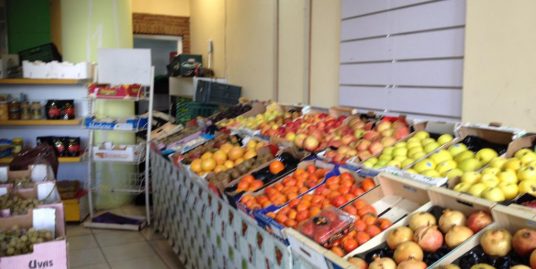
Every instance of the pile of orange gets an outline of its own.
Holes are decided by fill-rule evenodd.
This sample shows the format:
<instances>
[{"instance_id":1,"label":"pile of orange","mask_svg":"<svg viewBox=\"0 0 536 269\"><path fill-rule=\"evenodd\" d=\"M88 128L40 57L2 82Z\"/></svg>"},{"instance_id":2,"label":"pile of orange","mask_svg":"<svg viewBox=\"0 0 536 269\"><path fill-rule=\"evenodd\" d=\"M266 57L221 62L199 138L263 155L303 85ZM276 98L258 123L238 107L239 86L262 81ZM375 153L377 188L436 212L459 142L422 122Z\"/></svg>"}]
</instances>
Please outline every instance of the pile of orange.
<instances>
[{"instance_id":1,"label":"pile of orange","mask_svg":"<svg viewBox=\"0 0 536 269\"><path fill-rule=\"evenodd\" d=\"M255 191L261 188L264 184L262 180L255 179L252 175L245 175L239 182L236 190L237 192L250 191Z\"/></svg>"},{"instance_id":2,"label":"pile of orange","mask_svg":"<svg viewBox=\"0 0 536 269\"><path fill-rule=\"evenodd\" d=\"M310 217L315 216L323 209L331 205L336 207L340 207L346 203L375 187L373 179L367 178L358 183L355 182L355 178L349 173L343 173L339 176L334 176L327 179L326 183L317 188L312 194L307 194L297 199L291 200L288 205L277 212L271 212L266 215L272 218L282 225L295 228L300 222Z\"/></svg>"},{"instance_id":3,"label":"pile of orange","mask_svg":"<svg viewBox=\"0 0 536 269\"><path fill-rule=\"evenodd\" d=\"M355 216L356 220L354 224L354 229L347 234L345 236L334 242L333 246L331 249L334 253L341 257L345 255L366 242L393 224L390 220L383 218L378 218L377 215L376 209L366 202L358 199L354 202L344 207L343 210L351 215Z\"/></svg>"},{"instance_id":4,"label":"pile of orange","mask_svg":"<svg viewBox=\"0 0 536 269\"><path fill-rule=\"evenodd\" d=\"M240 201L249 209L258 209L265 208L271 205L281 206L300 195L306 192L311 188L319 184L323 179L328 170L319 168L309 164L305 169L298 168L294 173L286 177L279 182L268 187L264 191L264 193L258 196L246 195ZM272 167L270 166L270 171Z\"/></svg>"}]
</instances>

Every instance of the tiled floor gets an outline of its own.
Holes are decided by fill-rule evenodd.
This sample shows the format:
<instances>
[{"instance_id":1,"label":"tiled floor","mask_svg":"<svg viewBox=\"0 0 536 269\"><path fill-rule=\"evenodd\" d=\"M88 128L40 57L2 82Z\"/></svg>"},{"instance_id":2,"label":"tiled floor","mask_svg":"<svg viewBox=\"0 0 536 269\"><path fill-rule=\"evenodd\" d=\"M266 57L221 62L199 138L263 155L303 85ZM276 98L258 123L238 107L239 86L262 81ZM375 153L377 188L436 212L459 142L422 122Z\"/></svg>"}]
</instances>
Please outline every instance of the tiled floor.
<instances>
[{"instance_id":1,"label":"tiled floor","mask_svg":"<svg viewBox=\"0 0 536 269\"><path fill-rule=\"evenodd\" d=\"M81 225L67 225L67 240L69 244L69 256L70 268L75 269L119 269L123 268L136 269L180 269L184 268L166 240L158 234L155 234L149 226L140 232L96 229L91 229L85 228Z\"/></svg>"}]
</instances>

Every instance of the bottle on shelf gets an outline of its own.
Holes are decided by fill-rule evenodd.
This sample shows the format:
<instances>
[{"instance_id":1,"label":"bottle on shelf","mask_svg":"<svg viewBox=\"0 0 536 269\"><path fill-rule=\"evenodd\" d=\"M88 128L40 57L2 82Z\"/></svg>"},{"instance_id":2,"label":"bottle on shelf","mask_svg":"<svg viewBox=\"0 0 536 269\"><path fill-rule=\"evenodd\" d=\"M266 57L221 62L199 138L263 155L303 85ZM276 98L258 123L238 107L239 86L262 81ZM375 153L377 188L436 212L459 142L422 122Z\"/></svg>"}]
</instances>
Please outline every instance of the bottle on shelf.
<instances>
[{"instance_id":1,"label":"bottle on shelf","mask_svg":"<svg viewBox=\"0 0 536 269\"><path fill-rule=\"evenodd\" d=\"M0 101L0 121L7 121L9 119L9 115L8 102L6 101Z\"/></svg>"},{"instance_id":2,"label":"bottle on shelf","mask_svg":"<svg viewBox=\"0 0 536 269\"><path fill-rule=\"evenodd\" d=\"M43 115L42 110L42 106L40 102L36 101L33 101L31 105L31 113L32 119L36 120L38 119L42 119Z\"/></svg>"},{"instance_id":3,"label":"bottle on shelf","mask_svg":"<svg viewBox=\"0 0 536 269\"><path fill-rule=\"evenodd\" d=\"M20 120L21 116L21 111L20 102L16 99L12 99L9 103L8 108L9 110L8 115L10 120Z\"/></svg>"},{"instance_id":4,"label":"bottle on shelf","mask_svg":"<svg viewBox=\"0 0 536 269\"><path fill-rule=\"evenodd\" d=\"M20 105L21 114L20 119L23 120L29 120L31 119L31 115L30 104L28 101L22 101Z\"/></svg>"},{"instance_id":5,"label":"bottle on shelf","mask_svg":"<svg viewBox=\"0 0 536 269\"><path fill-rule=\"evenodd\" d=\"M16 155L22 151L23 147L23 138L19 137L16 137L12 139L12 143L13 147L12 151L12 155Z\"/></svg>"}]
</instances>

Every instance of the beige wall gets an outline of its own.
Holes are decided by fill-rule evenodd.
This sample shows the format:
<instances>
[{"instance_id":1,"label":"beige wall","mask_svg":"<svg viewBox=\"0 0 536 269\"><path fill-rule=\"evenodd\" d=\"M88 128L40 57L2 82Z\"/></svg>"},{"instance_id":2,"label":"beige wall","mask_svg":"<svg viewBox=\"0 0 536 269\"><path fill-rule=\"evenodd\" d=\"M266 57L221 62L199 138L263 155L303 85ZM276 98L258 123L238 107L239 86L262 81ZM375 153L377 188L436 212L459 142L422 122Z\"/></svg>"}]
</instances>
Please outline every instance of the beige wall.
<instances>
[{"instance_id":1,"label":"beige wall","mask_svg":"<svg viewBox=\"0 0 536 269\"><path fill-rule=\"evenodd\" d=\"M132 12L137 13L146 13L163 15L180 16L190 16L190 0L132 0Z\"/></svg>"},{"instance_id":2,"label":"beige wall","mask_svg":"<svg viewBox=\"0 0 536 269\"><path fill-rule=\"evenodd\" d=\"M505 1L500 0L472 0L467 2L466 40L464 74L463 105L462 121L479 122L488 122L497 121L510 126L536 131L536 73L534 67L536 60L536 17L533 13L536 9L536 1L530 0Z\"/></svg>"},{"instance_id":3,"label":"beige wall","mask_svg":"<svg viewBox=\"0 0 536 269\"><path fill-rule=\"evenodd\" d=\"M340 0L279 0L279 9L276 1L250 0L190 0L191 12L190 16L192 43L192 53L203 54L205 64L207 64L207 41L212 38L214 45L213 68L218 77L226 77L229 82L243 86L243 95L250 98L271 99L278 97L279 101L284 103L309 102L315 105L331 106L338 102L338 57L340 13ZM311 27L311 44L309 44L309 27ZM311 58L309 58L309 48L311 48Z\"/></svg>"}]
</instances>

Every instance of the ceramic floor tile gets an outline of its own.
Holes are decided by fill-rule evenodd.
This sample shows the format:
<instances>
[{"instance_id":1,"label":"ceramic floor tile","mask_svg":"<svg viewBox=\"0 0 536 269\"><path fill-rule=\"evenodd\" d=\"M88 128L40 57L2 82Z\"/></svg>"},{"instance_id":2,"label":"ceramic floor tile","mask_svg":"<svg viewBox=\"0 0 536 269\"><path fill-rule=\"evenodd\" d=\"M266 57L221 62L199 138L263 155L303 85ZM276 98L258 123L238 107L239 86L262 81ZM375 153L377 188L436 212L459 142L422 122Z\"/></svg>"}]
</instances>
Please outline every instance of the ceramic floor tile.
<instances>
[{"instance_id":1,"label":"ceramic floor tile","mask_svg":"<svg viewBox=\"0 0 536 269\"><path fill-rule=\"evenodd\" d=\"M82 266L86 266L106 263L106 262L99 248L95 248L91 249L69 250L69 256L70 268L74 268ZM91 268L90 266L86 268Z\"/></svg>"},{"instance_id":2,"label":"ceramic floor tile","mask_svg":"<svg viewBox=\"0 0 536 269\"><path fill-rule=\"evenodd\" d=\"M173 251L167 240L154 240L156 241L151 241L149 242L158 255L169 268L178 269L186 268L184 266L180 261L178 257Z\"/></svg>"},{"instance_id":3,"label":"ceramic floor tile","mask_svg":"<svg viewBox=\"0 0 536 269\"><path fill-rule=\"evenodd\" d=\"M145 239L149 241L158 240L162 240L165 238L160 234L162 233L156 233L152 227L146 227L146 228L141 231L141 232Z\"/></svg>"},{"instance_id":4,"label":"ceramic floor tile","mask_svg":"<svg viewBox=\"0 0 536 269\"><path fill-rule=\"evenodd\" d=\"M69 249L74 250L84 249L97 248L98 246L92 234L87 234L89 235L84 235L69 237L68 235L67 240L67 241L69 245Z\"/></svg>"},{"instance_id":5,"label":"ceramic floor tile","mask_svg":"<svg viewBox=\"0 0 536 269\"><path fill-rule=\"evenodd\" d=\"M87 265L78 267L72 267L72 269L110 269L110 266L106 263L102 263L100 264Z\"/></svg>"},{"instance_id":6,"label":"ceramic floor tile","mask_svg":"<svg viewBox=\"0 0 536 269\"><path fill-rule=\"evenodd\" d=\"M116 231L104 230L94 231L94 234L100 247L103 247L119 245L136 242L145 242L145 239L141 233L136 231Z\"/></svg>"},{"instance_id":7,"label":"ceramic floor tile","mask_svg":"<svg viewBox=\"0 0 536 269\"><path fill-rule=\"evenodd\" d=\"M82 226L84 225L74 224L69 224L67 225L66 226L66 233L67 237L72 237L76 236L85 235L91 234L91 229L89 229Z\"/></svg>"},{"instance_id":8,"label":"ceramic floor tile","mask_svg":"<svg viewBox=\"0 0 536 269\"><path fill-rule=\"evenodd\" d=\"M106 259L109 263L117 261L127 261L133 259L144 257L152 257L157 256L151 247L145 240L141 242L131 243L105 247L102 247L102 250L105 255Z\"/></svg>"},{"instance_id":9,"label":"ceramic floor tile","mask_svg":"<svg viewBox=\"0 0 536 269\"><path fill-rule=\"evenodd\" d=\"M110 262L111 268L114 269L149 269L147 268L154 269L168 269L168 267L160 260L158 256L149 256L141 258L128 259L128 260Z\"/></svg>"}]
</instances>

